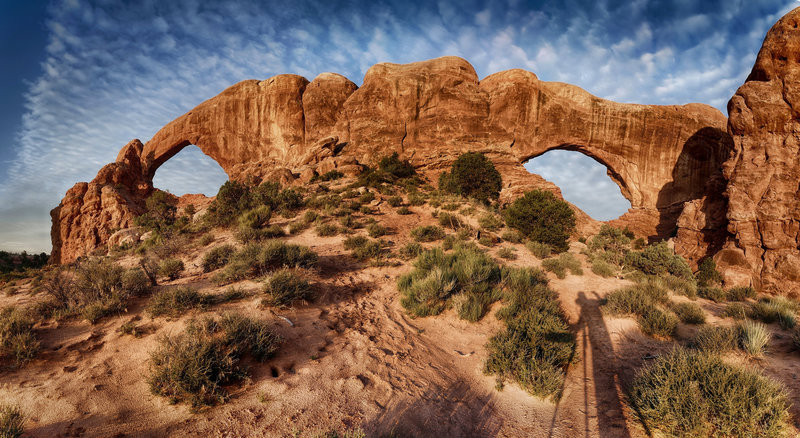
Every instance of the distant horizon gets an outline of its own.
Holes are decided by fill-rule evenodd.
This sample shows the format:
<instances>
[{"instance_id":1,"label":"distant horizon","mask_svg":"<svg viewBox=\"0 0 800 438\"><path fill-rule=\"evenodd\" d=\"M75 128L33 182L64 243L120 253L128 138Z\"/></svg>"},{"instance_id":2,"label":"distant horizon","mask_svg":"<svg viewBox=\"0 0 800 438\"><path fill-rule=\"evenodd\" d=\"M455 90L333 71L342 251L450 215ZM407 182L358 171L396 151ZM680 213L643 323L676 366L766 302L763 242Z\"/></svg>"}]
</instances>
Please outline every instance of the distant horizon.
<instances>
[{"instance_id":1,"label":"distant horizon","mask_svg":"<svg viewBox=\"0 0 800 438\"><path fill-rule=\"evenodd\" d=\"M797 5L797 1L733 2L640 1L616 6L607 1L579 1L569 6L553 1L521 2L360 2L333 4L300 1L289 6L246 0L201 5L191 0L128 3L69 0L42 6L0 5L1 55L21 66L2 73L4 103L0 110L0 170L0 251L33 253L50 252L50 212L75 182L92 180L102 166L114 160L119 149L134 137L146 141L162 126L233 84L246 79L265 79L279 73L299 74L311 79L323 71L338 72L359 83L370 66L379 62L406 63L450 55L463 57L474 66L479 77L516 67L534 72L541 80L572 83L599 97L620 102L655 104L706 103L721 110L749 73L766 32L776 20ZM219 186L221 167L189 148L165 164L155 178L156 188L214 194ZM563 193L579 193L573 204L592 201L601 206L608 203L580 187L606 185L602 172L591 171L586 161L577 160L569 170L571 175L592 175L590 182L561 182ZM555 160L539 173L557 175L565 169Z\"/></svg>"}]
</instances>

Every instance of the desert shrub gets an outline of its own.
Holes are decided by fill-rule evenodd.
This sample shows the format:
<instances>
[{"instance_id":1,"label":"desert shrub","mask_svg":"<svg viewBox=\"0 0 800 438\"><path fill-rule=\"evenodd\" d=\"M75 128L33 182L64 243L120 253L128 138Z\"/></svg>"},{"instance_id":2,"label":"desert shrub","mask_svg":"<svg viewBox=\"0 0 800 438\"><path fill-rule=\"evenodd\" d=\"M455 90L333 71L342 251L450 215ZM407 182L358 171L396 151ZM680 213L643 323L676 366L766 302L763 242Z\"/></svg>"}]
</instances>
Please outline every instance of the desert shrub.
<instances>
[{"instance_id":1,"label":"desert shrub","mask_svg":"<svg viewBox=\"0 0 800 438\"><path fill-rule=\"evenodd\" d=\"M682 303L678 303L672 306L671 309L678 317L683 322L689 324L701 324L705 323L706 315L702 308L695 303L683 302Z\"/></svg>"},{"instance_id":2,"label":"desert shrub","mask_svg":"<svg viewBox=\"0 0 800 438\"><path fill-rule=\"evenodd\" d=\"M201 246L206 246L213 242L214 241L214 237L212 234L208 233L206 234L205 234L201 237L199 242Z\"/></svg>"},{"instance_id":3,"label":"desert shrub","mask_svg":"<svg viewBox=\"0 0 800 438\"><path fill-rule=\"evenodd\" d=\"M388 228L376 222L369 224L366 228L367 232L369 236L375 238L380 237L385 235L389 232Z\"/></svg>"},{"instance_id":4,"label":"desert shrub","mask_svg":"<svg viewBox=\"0 0 800 438\"><path fill-rule=\"evenodd\" d=\"M701 351L713 353L718 353L730 351L736 349L738 345L738 340L737 331L734 327L726 326L719 326L708 325L700 327L691 342L691 346L696 349Z\"/></svg>"},{"instance_id":5,"label":"desert shrub","mask_svg":"<svg viewBox=\"0 0 800 438\"><path fill-rule=\"evenodd\" d=\"M183 261L179 259L172 258L168 258L163 260L159 263L158 274L171 280L177 279L184 270L185 268Z\"/></svg>"},{"instance_id":6,"label":"desert shrub","mask_svg":"<svg viewBox=\"0 0 800 438\"><path fill-rule=\"evenodd\" d=\"M131 268L131 269L124 270L121 277L122 289L132 296L142 296L149 292L151 288L151 283L145 272L139 268Z\"/></svg>"},{"instance_id":7,"label":"desert shrub","mask_svg":"<svg viewBox=\"0 0 800 438\"><path fill-rule=\"evenodd\" d=\"M480 216L478 220L479 227L492 231L496 231L503 227L504 223L502 219L496 215L492 213L487 212Z\"/></svg>"},{"instance_id":8,"label":"desert shrub","mask_svg":"<svg viewBox=\"0 0 800 438\"><path fill-rule=\"evenodd\" d=\"M549 257L552 253L552 247L547 244L535 241L530 241L526 243L526 247L536 258L543 259Z\"/></svg>"},{"instance_id":9,"label":"desert shrub","mask_svg":"<svg viewBox=\"0 0 800 438\"><path fill-rule=\"evenodd\" d=\"M649 431L660 436L722 437L741 436L782 437L787 433L789 416L787 396L780 384L750 369L728 364L715 355L678 348L658 358L653 365L640 371L629 389L630 401L642 422Z\"/></svg>"},{"instance_id":10,"label":"desert shrub","mask_svg":"<svg viewBox=\"0 0 800 438\"><path fill-rule=\"evenodd\" d=\"M634 234L626 228L618 228L603 224L599 232L594 236L588 240L587 245L590 251L603 253L603 258L606 262L619 265L623 262L625 256L629 250L631 240Z\"/></svg>"},{"instance_id":11,"label":"desert shrub","mask_svg":"<svg viewBox=\"0 0 800 438\"><path fill-rule=\"evenodd\" d=\"M562 279L566 277L567 270L569 270L572 275L583 275L583 272L580 261L573 255L569 253L562 253L559 257L546 259L542 263L542 267L546 270L554 273L558 278Z\"/></svg>"},{"instance_id":12,"label":"desert shrub","mask_svg":"<svg viewBox=\"0 0 800 438\"><path fill-rule=\"evenodd\" d=\"M461 203L457 202L449 202L442 205L441 204L441 209L447 211L455 211L459 209L461 205Z\"/></svg>"},{"instance_id":13,"label":"desert shrub","mask_svg":"<svg viewBox=\"0 0 800 438\"><path fill-rule=\"evenodd\" d=\"M747 286L741 286L732 288L727 291L727 299L731 301L743 301L748 298L756 298L756 292L754 288Z\"/></svg>"},{"instance_id":14,"label":"desert shrub","mask_svg":"<svg viewBox=\"0 0 800 438\"><path fill-rule=\"evenodd\" d=\"M263 361L272 355L280 343L280 338L271 331L265 322L238 316L227 316L220 322L206 320L202 324L192 321L183 332L177 335L162 337L156 350L151 353L149 383L151 390L154 394L167 397L174 402L188 401L194 408L224 401L227 396L224 386L239 381L248 374L237 364L245 353L250 354L254 359Z\"/></svg>"},{"instance_id":15,"label":"desert shrub","mask_svg":"<svg viewBox=\"0 0 800 438\"><path fill-rule=\"evenodd\" d=\"M408 160L400 160L397 152L395 152L391 155L382 157L378 163L378 169L398 179L411 177L415 175L416 171L413 165L412 166Z\"/></svg>"},{"instance_id":16,"label":"desert shrub","mask_svg":"<svg viewBox=\"0 0 800 438\"><path fill-rule=\"evenodd\" d=\"M500 268L488 255L473 246L459 245L451 253L446 253L439 248L421 253L414 263L415 270L400 277L398 281L398 287L402 293L401 304L413 316L426 316L440 314L447 306L452 295L460 293L480 295L491 295L493 289L500 279ZM482 308L481 317L492 300L477 296L474 300L486 305Z\"/></svg>"},{"instance_id":17,"label":"desert shrub","mask_svg":"<svg viewBox=\"0 0 800 438\"><path fill-rule=\"evenodd\" d=\"M792 341L792 345L795 350L800 350L800 326L796 326L792 331L791 337Z\"/></svg>"},{"instance_id":18,"label":"desert shrub","mask_svg":"<svg viewBox=\"0 0 800 438\"><path fill-rule=\"evenodd\" d=\"M565 315L559 305L558 296L547 285L545 276L541 271L530 269L515 269L507 271L503 280L505 292L505 305L496 315L506 323L506 329L492 337L487 345L488 355L484 365L484 372L488 374L496 374L501 382L506 379L516 382L529 393L544 398L550 397L555 400L560 399L565 367L572 361L575 350L575 336L569 329Z\"/></svg>"},{"instance_id":19,"label":"desert shrub","mask_svg":"<svg viewBox=\"0 0 800 438\"><path fill-rule=\"evenodd\" d=\"M797 303L785 297L779 296L767 297L761 299L751 306L750 316L754 319L760 320L766 323L778 322L784 328L790 328L795 327L798 308Z\"/></svg>"},{"instance_id":20,"label":"desert shrub","mask_svg":"<svg viewBox=\"0 0 800 438\"><path fill-rule=\"evenodd\" d=\"M538 190L528 191L523 197L517 199L505 209L504 214L505 221L508 226L519 231L532 240L544 243L549 245L559 252L565 251L568 247L568 238L575 228L575 218L574 213L568 204L549 192Z\"/></svg>"},{"instance_id":21,"label":"desert shrub","mask_svg":"<svg viewBox=\"0 0 800 438\"><path fill-rule=\"evenodd\" d=\"M411 193L408 195L408 199L409 205L414 206L420 206L425 204L426 200L426 198L424 194L420 193Z\"/></svg>"},{"instance_id":22,"label":"desert shrub","mask_svg":"<svg viewBox=\"0 0 800 438\"><path fill-rule=\"evenodd\" d=\"M747 353L752 356L761 356L764 352L771 338L771 335L767 327L763 324L751 321L743 321L737 326L739 343L740 347Z\"/></svg>"},{"instance_id":23,"label":"desert shrub","mask_svg":"<svg viewBox=\"0 0 800 438\"><path fill-rule=\"evenodd\" d=\"M505 230L501 236L503 240L508 242L518 244L524 242L525 236L517 230Z\"/></svg>"},{"instance_id":24,"label":"desert shrub","mask_svg":"<svg viewBox=\"0 0 800 438\"><path fill-rule=\"evenodd\" d=\"M147 310L152 317L163 316L178 317L187 311L201 306L207 302L207 297L191 287L185 286L175 288L163 289L154 294L148 303Z\"/></svg>"},{"instance_id":25,"label":"desert shrub","mask_svg":"<svg viewBox=\"0 0 800 438\"><path fill-rule=\"evenodd\" d=\"M461 218L456 214L445 212L441 212L438 216L438 222L441 227L448 228L455 230L458 230L467 226Z\"/></svg>"},{"instance_id":26,"label":"desert shrub","mask_svg":"<svg viewBox=\"0 0 800 438\"><path fill-rule=\"evenodd\" d=\"M723 289L716 287L699 287L697 290L697 294L699 297L711 300L715 302L722 302L727 299L727 295Z\"/></svg>"},{"instance_id":27,"label":"desert shrub","mask_svg":"<svg viewBox=\"0 0 800 438\"><path fill-rule=\"evenodd\" d=\"M341 217L339 221L340 225L345 229L356 229L364 226L358 221L350 214Z\"/></svg>"},{"instance_id":28,"label":"desert shrub","mask_svg":"<svg viewBox=\"0 0 800 438\"><path fill-rule=\"evenodd\" d=\"M217 246L208 251L203 257L202 264L204 272L209 272L220 268L226 265L235 251L233 245L226 244L226 245Z\"/></svg>"},{"instance_id":29,"label":"desert shrub","mask_svg":"<svg viewBox=\"0 0 800 438\"><path fill-rule=\"evenodd\" d=\"M362 204L366 204L372 202L375 198L375 197L374 193L367 191L360 195L359 200Z\"/></svg>"},{"instance_id":30,"label":"desert shrub","mask_svg":"<svg viewBox=\"0 0 800 438\"><path fill-rule=\"evenodd\" d=\"M314 291L311 285L302 273L294 269L288 269L284 268L276 271L266 280L264 292L270 297L264 300L264 304L272 306L284 307L292 305L296 301L301 300L305 301L313 299Z\"/></svg>"},{"instance_id":31,"label":"desert shrub","mask_svg":"<svg viewBox=\"0 0 800 438\"><path fill-rule=\"evenodd\" d=\"M646 282L622 288L608 294L603 305L603 310L608 312L613 315L623 316L628 315L639 315L643 314L651 307L668 302L668 293L661 285Z\"/></svg>"},{"instance_id":32,"label":"desert shrub","mask_svg":"<svg viewBox=\"0 0 800 438\"><path fill-rule=\"evenodd\" d=\"M460 155L452 165L450 171L441 173L439 180L439 187L441 191L475 199L485 203L498 198L502 185L502 178L491 161L483 153L470 152Z\"/></svg>"},{"instance_id":33,"label":"desert shrub","mask_svg":"<svg viewBox=\"0 0 800 438\"><path fill-rule=\"evenodd\" d=\"M723 316L728 317L739 320L747 318L748 312L749 307L742 303L731 303L727 305L722 313Z\"/></svg>"},{"instance_id":34,"label":"desert shrub","mask_svg":"<svg viewBox=\"0 0 800 438\"><path fill-rule=\"evenodd\" d=\"M353 250L368 243L369 239L362 235L352 236L345 239L343 243L344 249L352 251Z\"/></svg>"},{"instance_id":35,"label":"desert shrub","mask_svg":"<svg viewBox=\"0 0 800 438\"><path fill-rule=\"evenodd\" d=\"M668 274L659 277L667 288L671 290L677 294L685 296L693 300L697 298L698 294L698 290L696 282L691 278L683 278Z\"/></svg>"},{"instance_id":36,"label":"desert shrub","mask_svg":"<svg viewBox=\"0 0 800 438\"><path fill-rule=\"evenodd\" d=\"M249 210L254 209L259 210L261 217L266 211L265 206L272 212L279 212L284 215L302 208L305 202L302 195L297 189L291 188L282 189L280 183L268 181L256 186L252 186L236 181L228 181L220 187L215 199L209 207L204 219L208 223L215 226L228 226L232 224L232 219L237 218ZM252 224L257 225L258 219L254 217ZM267 225L262 221L262 226Z\"/></svg>"},{"instance_id":37,"label":"desert shrub","mask_svg":"<svg viewBox=\"0 0 800 438\"><path fill-rule=\"evenodd\" d=\"M411 242L403 246L399 251L399 255L404 259L409 259L414 258L420 255L424 250L424 249L419 243L415 242Z\"/></svg>"},{"instance_id":38,"label":"desert shrub","mask_svg":"<svg viewBox=\"0 0 800 438\"><path fill-rule=\"evenodd\" d=\"M145 213L134 218L134 224L150 230L158 231L165 231L172 227L175 222L177 209L175 205L175 201L171 195L163 191L155 189L145 202Z\"/></svg>"},{"instance_id":39,"label":"desert shrub","mask_svg":"<svg viewBox=\"0 0 800 438\"><path fill-rule=\"evenodd\" d=\"M24 428L25 418L18 406L3 404L0 407L0 438L18 438L22 436L24 432Z\"/></svg>"},{"instance_id":40,"label":"desert shrub","mask_svg":"<svg viewBox=\"0 0 800 438\"><path fill-rule=\"evenodd\" d=\"M317 235L321 237L328 237L337 235L339 233L339 229L336 225L329 223L319 223L315 228Z\"/></svg>"},{"instance_id":41,"label":"desert shrub","mask_svg":"<svg viewBox=\"0 0 800 438\"><path fill-rule=\"evenodd\" d=\"M270 206L262 205L249 210L248 210L240 215L238 219L239 226L243 228L254 229L260 229L269 225L269 220L270 222L272 212Z\"/></svg>"},{"instance_id":42,"label":"desert shrub","mask_svg":"<svg viewBox=\"0 0 800 438\"><path fill-rule=\"evenodd\" d=\"M423 226L417 227L411 230L411 237L418 242L429 242L443 239L445 237L445 233L443 229L437 226L430 225L428 226Z\"/></svg>"},{"instance_id":43,"label":"desert shrub","mask_svg":"<svg viewBox=\"0 0 800 438\"><path fill-rule=\"evenodd\" d=\"M403 198L399 196L392 196L387 199L387 203L392 207L399 207L401 206L403 202Z\"/></svg>"},{"instance_id":44,"label":"desert shrub","mask_svg":"<svg viewBox=\"0 0 800 438\"><path fill-rule=\"evenodd\" d=\"M514 249L509 247L502 247L498 252L498 256L504 259L509 260L515 260L517 257L516 253Z\"/></svg>"},{"instance_id":45,"label":"desert shrub","mask_svg":"<svg viewBox=\"0 0 800 438\"><path fill-rule=\"evenodd\" d=\"M30 312L16 307L7 307L0 310L0 359L11 361L14 366L22 366L33 358L37 354L40 349L40 343L35 333L34 328L35 322Z\"/></svg>"},{"instance_id":46,"label":"desert shrub","mask_svg":"<svg viewBox=\"0 0 800 438\"><path fill-rule=\"evenodd\" d=\"M678 324L678 319L675 315L664 310L658 307L653 306L647 308L642 314L638 315L637 321L642 332L648 335L668 338L673 336Z\"/></svg>"},{"instance_id":47,"label":"desert shrub","mask_svg":"<svg viewBox=\"0 0 800 438\"><path fill-rule=\"evenodd\" d=\"M409 215L413 213L409 208L405 207L401 207L397 209L397 213L400 215Z\"/></svg>"},{"instance_id":48,"label":"desert shrub","mask_svg":"<svg viewBox=\"0 0 800 438\"><path fill-rule=\"evenodd\" d=\"M615 267L609 263L600 259L596 259L592 261L591 268L592 272L601 277L607 278L615 276L617 271Z\"/></svg>"},{"instance_id":49,"label":"desert shrub","mask_svg":"<svg viewBox=\"0 0 800 438\"><path fill-rule=\"evenodd\" d=\"M712 257L708 257L701 261L698 267L698 271L695 275L698 286L703 287L710 287L719 284L722 280L722 276L716 269L716 264Z\"/></svg>"},{"instance_id":50,"label":"desert shrub","mask_svg":"<svg viewBox=\"0 0 800 438\"><path fill-rule=\"evenodd\" d=\"M269 272L281 268L290 268L295 267L310 268L317 264L318 255L307 247L276 241L270 241L262 243L249 243L232 255L230 261L216 279L221 282L228 282L265 275Z\"/></svg>"},{"instance_id":51,"label":"desert shrub","mask_svg":"<svg viewBox=\"0 0 800 438\"><path fill-rule=\"evenodd\" d=\"M630 251L625 257L625 264L646 274L660 276L668 273L680 278L687 279L693 278L693 274L686 261L667 246L667 242L661 242L646 247L641 251Z\"/></svg>"},{"instance_id":52,"label":"desert shrub","mask_svg":"<svg viewBox=\"0 0 800 438\"><path fill-rule=\"evenodd\" d=\"M341 179L345 175L339 171L334 169L327 172L314 178L312 178L312 182L318 180L326 182Z\"/></svg>"}]
</instances>

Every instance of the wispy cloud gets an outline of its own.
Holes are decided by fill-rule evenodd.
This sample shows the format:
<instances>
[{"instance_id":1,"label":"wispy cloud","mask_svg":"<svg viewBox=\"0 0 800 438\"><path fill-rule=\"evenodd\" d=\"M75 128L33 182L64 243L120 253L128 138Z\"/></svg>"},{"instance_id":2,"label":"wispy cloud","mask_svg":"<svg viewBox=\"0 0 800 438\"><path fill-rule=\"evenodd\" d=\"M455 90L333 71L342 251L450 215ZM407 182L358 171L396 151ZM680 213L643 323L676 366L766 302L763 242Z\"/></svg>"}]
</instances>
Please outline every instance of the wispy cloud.
<instances>
[{"instance_id":1,"label":"wispy cloud","mask_svg":"<svg viewBox=\"0 0 800 438\"><path fill-rule=\"evenodd\" d=\"M0 186L0 248L49 250L49 211L74 182L90 180L102 165L113 160L121 146L134 137L146 141L163 125L237 81L252 78L262 79L280 73L296 73L311 78L324 71L335 71L360 84L366 69L376 62L410 62L445 55L459 55L471 61L481 77L510 67L532 70L542 79L574 83L599 96L622 101L659 104L705 102L723 109L728 99L748 73L767 28L795 4L789 0L704 2L638 0L630 2L593 1L493 2L327 2L296 1L291 3L236 0L209 3L191 0L125 2L74 0L53 3L47 25L49 35L42 76L30 86L15 160ZM221 176L213 163L203 164L202 154L185 152L175 157L156 177L157 184L175 191L215 192Z\"/></svg>"}]
</instances>

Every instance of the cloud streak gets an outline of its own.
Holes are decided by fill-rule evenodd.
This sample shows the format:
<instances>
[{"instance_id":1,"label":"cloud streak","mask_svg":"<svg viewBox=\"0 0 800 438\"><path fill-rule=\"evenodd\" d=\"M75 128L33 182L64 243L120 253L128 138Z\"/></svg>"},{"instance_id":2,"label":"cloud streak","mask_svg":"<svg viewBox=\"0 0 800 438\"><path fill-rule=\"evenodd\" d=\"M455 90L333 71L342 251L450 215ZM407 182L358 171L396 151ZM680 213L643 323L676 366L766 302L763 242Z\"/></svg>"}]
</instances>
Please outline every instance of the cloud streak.
<instances>
[{"instance_id":1,"label":"cloud streak","mask_svg":"<svg viewBox=\"0 0 800 438\"><path fill-rule=\"evenodd\" d=\"M52 4L47 23L48 38L42 76L30 84L15 158L0 186L0 249L49 250L49 211L74 182L91 180L100 167L114 159L119 149L132 138L149 139L160 127L234 83L248 78L263 79L279 73L298 73L310 79L323 71L335 71L360 84L366 69L378 62L411 62L446 55L459 55L473 63L480 77L511 67L533 70L541 79L574 83L599 96L620 101L656 104L706 102L723 110L728 99L747 75L766 31L795 2L771 0L762 2L728 1L699 2L638 0L631 2L592 1L496 2L398 2L370 1L342 3L301 1L286 3L243 0L210 3L191 0L129 2L73 0ZM219 171L199 154L186 151L175 157L155 178L160 186L177 191L214 193L219 184Z\"/></svg>"}]
</instances>

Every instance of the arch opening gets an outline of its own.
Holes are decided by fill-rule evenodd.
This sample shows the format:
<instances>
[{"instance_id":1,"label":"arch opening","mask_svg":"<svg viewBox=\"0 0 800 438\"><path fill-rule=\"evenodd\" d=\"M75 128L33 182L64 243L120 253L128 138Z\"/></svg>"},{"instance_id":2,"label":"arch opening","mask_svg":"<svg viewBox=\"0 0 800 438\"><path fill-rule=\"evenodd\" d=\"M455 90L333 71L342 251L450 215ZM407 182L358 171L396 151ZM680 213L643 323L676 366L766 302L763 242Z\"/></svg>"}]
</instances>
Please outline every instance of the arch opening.
<instances>
[{"instance_id":1,"label":"arch opening","mask_svg":"<svg viewBox=\"0 0 800 438\"><path fill-rule=\"evenodd\" d=\"M524 166L528 172L536 174L555 184L561 189L564 199L581 209L595 220L606 221L615 219L626 213L631 206L631 202L622 193L621 187L609 175L609 168L598 160L584 153L572 150L551 150L525 161Z\"/></svg>"},{"instance_id":2,"label":"arch opening","mask_svg":"<svg viewBox=\"0 0 800 438\"><path fill-rule=\"evenodd\" d=\"M208 197L215 196L221 186L229 179L227 174L216 161L203 153L196 145L188 145L158 167L153 178L153 186L162 190L168 191L174 195L179 196L187 194L202 194Z\"/></svg>"}]
</instances>

